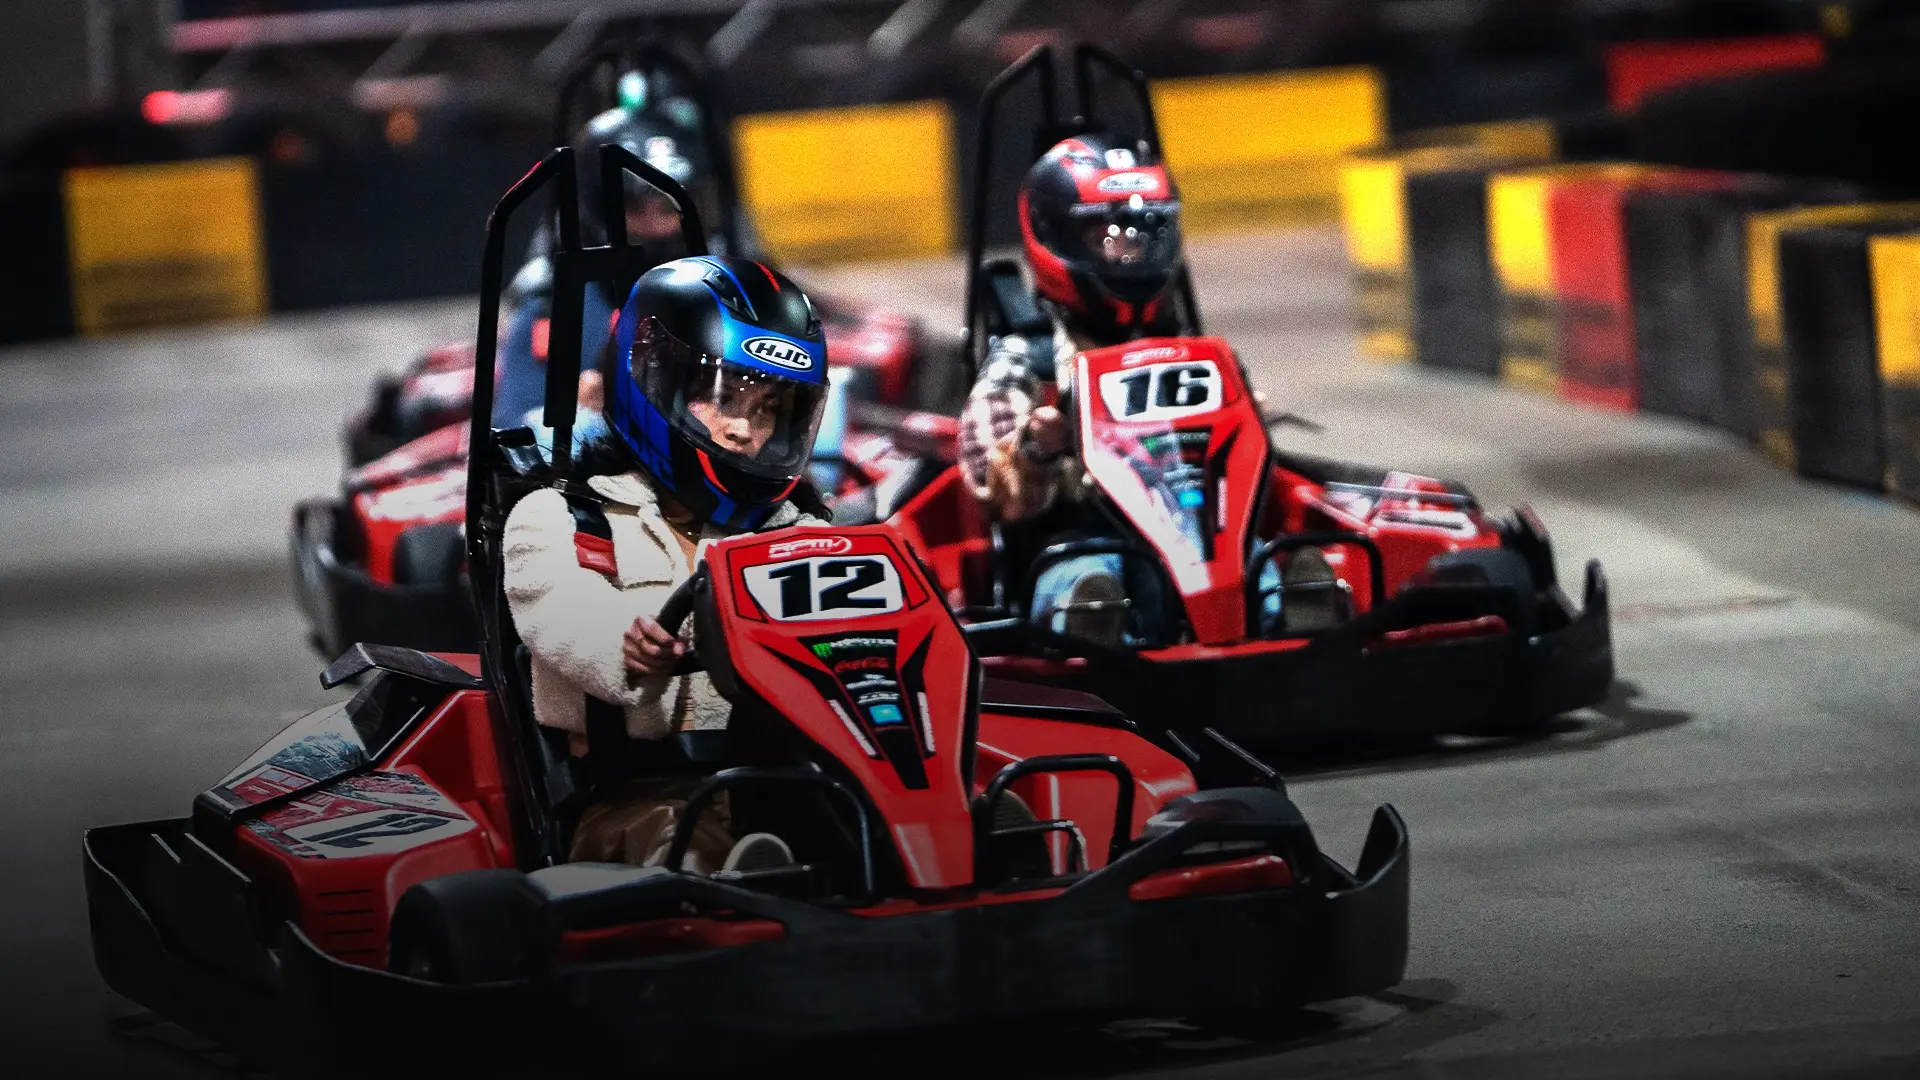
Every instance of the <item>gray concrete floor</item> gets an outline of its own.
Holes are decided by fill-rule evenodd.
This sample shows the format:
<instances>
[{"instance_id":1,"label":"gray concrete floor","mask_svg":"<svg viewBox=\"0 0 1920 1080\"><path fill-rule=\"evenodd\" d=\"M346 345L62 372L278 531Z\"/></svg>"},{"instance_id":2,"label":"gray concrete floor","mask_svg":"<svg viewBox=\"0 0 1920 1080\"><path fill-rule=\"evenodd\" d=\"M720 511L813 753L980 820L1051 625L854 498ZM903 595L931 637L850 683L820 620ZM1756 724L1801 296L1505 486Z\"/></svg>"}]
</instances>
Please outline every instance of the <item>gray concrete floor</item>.
<instances>
[{"instance_id":1,"label":"gray concrete floor","mask_svg":"<svg viewBox=\"0 0 1920 1080\"><path fill-rule=\"evenodd\" d=\"M1491 505L1532 502L1554 533L1564 579L1599 557L1613 581L1620 688L1613 700L1525 743L1445 743L1411 753L1292 762L1293 790L1328 849L1353 859L1375 803L1396 803L1413 830L1415 905L1409 980L1396 991L1246 1030L1141 1023L1102 1033L1009 1034L943 1049L952 1071L1085 1076L1700 1076L1920 1074L1920 573L1920 512L1783 475L1725 436L1686 424L1588 411L1471 379L1366 363L1353 357L1348 273L1335 234L1298 233L1196 243L1196 283L1210 329L1235 343L1274 402L1324 424L1326 434L1286 433L1295 447L1459 478ZM0 1049L68 1074L207 1075L208 1063L107 1034L107 1019L134 1011L108 994L91 968L77 845L86 825L182 814L193 796L297 711L327 699L292 603L284 535L291 502L336 483L339 426L377 371L472 329L470 301L277 318L257 325L58 343L0 355L0 817L15 836L0 859ZM922 310L944 326L958 314L958 264L942 261L797 273L805 284ZM925 1067L924 1048L860 1047L857 1071Z\"/></svg>"}]
</instances>

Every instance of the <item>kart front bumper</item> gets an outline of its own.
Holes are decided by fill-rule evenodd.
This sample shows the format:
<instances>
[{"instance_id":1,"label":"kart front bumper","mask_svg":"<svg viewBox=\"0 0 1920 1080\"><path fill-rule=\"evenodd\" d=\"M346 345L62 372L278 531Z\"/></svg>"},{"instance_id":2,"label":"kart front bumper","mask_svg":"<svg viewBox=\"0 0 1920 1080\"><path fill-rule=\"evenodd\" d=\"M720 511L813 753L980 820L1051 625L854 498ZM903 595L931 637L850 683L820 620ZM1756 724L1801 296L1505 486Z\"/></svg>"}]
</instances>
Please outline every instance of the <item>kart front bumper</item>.
<instances>
[{"instance_id":1,"label":"kart front bumper","mask_svg":"<svg viewBox=\"0 0 1920 1080\"><path fill-rule=\"evenodd\" d=\"M184 819L95 828L84 837L87 891L96 965L110 988L187 1028L255 1059L284 1061L291 1054L322 1068L327 1055L365 1064L370 1054L425 1052L438 1067L465 1049L498 1066L521 1034L545 1040L535 1049L549 1064L559 1042L617 1052L689 1039L816 1037L1071 1017L1175 1016L1285 1008L1387 989L1404 976L1408 945L1409 864L1406 826L1391 806L1377 809L1356 873L1323 856L1304 882L1288 887L1147 900L1133 900L1128 888L1156 868L1152 841L1053 895L883 916L859 915L748 891L694 875L664 874L656 900L731 910L784 925L780 939L690 953L558 967L536 979L449 987L342 962L321 951L291 922L268 917L258 887L191 837Z\"/></svg>"},{"instance_id":2,"label":"kart front bumper","mask_svg":"<svg viewBox=\"0 0 1920 1080\"><path fill-rule=\"evenodd\" d=\"M1090 658L1084 665L988 665L990 674L1079 690L1125 706L1126 715L1145 733L1214 729L1245 746L1259 750L1310 739L1448 734L1496 735L1518 732L1549 717L1599 703L1609 693L1614 677L1608 589L1597 560L1586 567L1582 608L1576 609L1556 585L1539 596L1544 631L1531 635L1508 633L1382 648L1369 646L1356 635L1335 631L1292 650L1248 649L1244 654L1169 660L1139 654Z\"/></svg>"},{"instance_id":3,"label":"kart front bumper","mask_svg":"<svg viewBox=\"0 0 1920 1080\"><path fill-rule=\"evenodd\" d=\"M297 598L317 650L329 660L359 642L393 645L429 652L473 652L477 645L478 625L467 590L438 584L398 585L380 582L339 558L334 544L340 505L328 500L309 500L295 506L292 516L290 544Z\"/></svg>"}]
</instances>

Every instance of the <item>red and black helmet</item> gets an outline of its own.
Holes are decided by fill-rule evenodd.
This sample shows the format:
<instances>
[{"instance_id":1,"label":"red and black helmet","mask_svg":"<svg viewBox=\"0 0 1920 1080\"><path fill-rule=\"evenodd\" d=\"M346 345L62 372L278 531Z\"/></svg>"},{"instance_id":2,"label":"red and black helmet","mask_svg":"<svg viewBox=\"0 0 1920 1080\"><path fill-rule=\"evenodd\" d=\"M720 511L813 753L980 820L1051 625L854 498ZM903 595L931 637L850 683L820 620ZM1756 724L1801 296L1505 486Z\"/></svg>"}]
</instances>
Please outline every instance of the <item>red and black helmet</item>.
<instances>
[{"instance_id":1,"label":"red and black helmet","mask_svg":"<svg viewBox=\"0 0 1920 1080\"><path fill-rule=\"evenodd\" d=\"M1040 294L1089 324L1097 332L1138 333L1164 316L1161 309L1169 302L1182 260L1178 195L1167 172L1145 142L1129 143L1090 133L1063 140L1050 149L1026 174L1019 193L1019 214L1026 253Z\"/></svg>"}]
</instances>

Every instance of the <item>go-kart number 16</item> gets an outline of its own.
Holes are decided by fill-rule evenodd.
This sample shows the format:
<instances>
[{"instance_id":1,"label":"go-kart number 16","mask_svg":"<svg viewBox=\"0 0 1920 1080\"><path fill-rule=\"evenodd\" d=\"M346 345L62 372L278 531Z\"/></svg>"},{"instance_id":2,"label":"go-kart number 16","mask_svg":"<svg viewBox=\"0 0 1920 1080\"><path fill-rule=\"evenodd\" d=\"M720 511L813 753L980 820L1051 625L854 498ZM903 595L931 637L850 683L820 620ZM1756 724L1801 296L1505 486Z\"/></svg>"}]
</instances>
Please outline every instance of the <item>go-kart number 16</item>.
<instances>
[{"instance_id":1,"label":"go-kart number 16","mask_svg":"<svg viewBox=\"0 0 1920 1080\"><path fill-rule=\"evenodd\" d=\"M804 558L747 567L744 572L746 587L757 604L772 618L782 621L845 620L897 612L903 607L902 583L892 560L878 555Z\"/></svg>"},{"instance_id":2,"label":"go-kart number 16","mask_svg":"<svg viewBox=\"0 0 1920 1080\"><path fill-rule=\"evenodd\" d=\"M1099 385L1101 396L1109 411L1116 419L1131 421L1167 420L1211 411L1219 406L1219 371L1211 360L1151 364L1130 370L1111 371L1101 375Z\"/></svg>"}]
</instances>

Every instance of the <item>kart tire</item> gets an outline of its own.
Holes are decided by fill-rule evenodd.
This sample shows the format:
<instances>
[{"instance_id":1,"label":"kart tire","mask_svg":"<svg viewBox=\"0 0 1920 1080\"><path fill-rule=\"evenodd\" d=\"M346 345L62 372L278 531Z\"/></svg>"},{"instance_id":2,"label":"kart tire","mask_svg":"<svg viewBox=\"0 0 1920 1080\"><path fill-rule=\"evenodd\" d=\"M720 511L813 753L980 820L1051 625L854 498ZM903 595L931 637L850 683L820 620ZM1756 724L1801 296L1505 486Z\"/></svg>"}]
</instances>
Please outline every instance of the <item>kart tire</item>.
<instances>
[{"instance_id":1,"label":"kart tire","mask_svg":"<svg viewBox=\"0 0 1920 1080\"><path fill-rule=\"evenodd\" d=\"M457 522L417 527L402 533L397 540L393 554L392 572L395 583L405 585L438 585L457 589L465 562L465 548L462 525Z\"/></svg>"},{"instance_id":2,"label":"kart tire","mask_svg":"<svg viewBox=\"0 0 1920 1080\"><path fill-rule=\"evenodd\" d=\"M1532 571L1524 557L1515 551L1504 547L1470 548L1434 556L1427 566L1442 577L1449 577L1454 569L1470 567L1479 571L1492 585L1512 590L1531 601L1537 589Z\"/></svg>"},{"instance_id":3,"label":"kart tire","mask_svg":"<svg viewBox=\"0 0 1920 1080\"><path fill-rule=\"evenodd\" d=\"M453 873L421 882L406 890L395 908L389 936L389 969L393 973L444 984L471 984L509 981L533 974L540 937L534 932L544 899L523 873L503 868Z\"/></svg>"}]
</instances>

